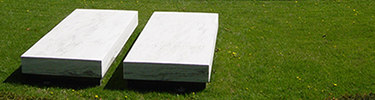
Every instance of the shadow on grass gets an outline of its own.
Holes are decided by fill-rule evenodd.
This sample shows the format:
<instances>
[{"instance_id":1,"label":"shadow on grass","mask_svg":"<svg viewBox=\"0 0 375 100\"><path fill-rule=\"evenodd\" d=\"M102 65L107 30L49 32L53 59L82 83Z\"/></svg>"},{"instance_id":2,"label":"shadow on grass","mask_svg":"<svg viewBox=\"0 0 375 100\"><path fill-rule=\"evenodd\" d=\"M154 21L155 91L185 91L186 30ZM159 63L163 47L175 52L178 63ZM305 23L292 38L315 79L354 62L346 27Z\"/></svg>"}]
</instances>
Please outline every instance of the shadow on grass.
<instances>
[{"instance_id":1,"label":"shadow on grass","mask_svg":"<svg viewBox=\"0 0 375 100\"><path fill-rule=\"evenodd\" d=\"M3 83L23 84L28 85L39 87L57 87L64 88L81 89L88 88L100 85L100 79L98 78L86 78L58 76L37 75L29 74L23 74L21 71L22 66L21 66L11 74Z\"/></svg>"},{"instance_id":2,"label":"shadow on grass","mask_svg":"<svg viewBox=\"0 0 375 100\"><path fill-rule=\"evenodd\" d=\"M129 80L123 79L123 75L122 70L123 72L123 68L122 64L119 64L116 69L111 78L108 82L104 88L104 89L115 90L131 90L136 91L141 93L156 92L165 92L177 94L183 94L187 93L196 92L202 91L206 87L206 83L183 82L173 82L159 81L155 81L135 80Z\"/></svg>"},{"instance_id":3,"label":"shadow on grass","mask_svg":"<svg viewBox=\"0 0 375 100\"><path fill-rule=\"evenodd\" d=\"M346 100L375 100L375 93L369 92L371 93L359 94L346 94L340 97L340 96L336 98L337 97L328 97L327 100L341 99Z\"/></svg>"}]
</instances>

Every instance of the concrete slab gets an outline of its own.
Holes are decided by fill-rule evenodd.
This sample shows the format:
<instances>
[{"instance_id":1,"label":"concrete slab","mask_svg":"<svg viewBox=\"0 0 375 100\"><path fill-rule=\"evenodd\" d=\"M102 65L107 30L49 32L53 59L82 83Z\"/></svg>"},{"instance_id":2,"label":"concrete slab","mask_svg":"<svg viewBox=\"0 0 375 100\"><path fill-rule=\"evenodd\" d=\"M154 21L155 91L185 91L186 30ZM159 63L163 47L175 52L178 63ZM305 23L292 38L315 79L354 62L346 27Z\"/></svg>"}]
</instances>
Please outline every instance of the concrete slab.
<instances>
[{"instance_id":1,"label":"concrete slab","mask_svg":"<svg viewBox=\"0 0 375 100\"><path fill-rule=\"evenodd\" d=\"M218 27L218 13L201 13L179 12L154 12L133 46L126 57L123 63L123 75L124 79L145 80L171 81L186 82L209 82L211 73L213 59Z\"/></svg>"},{"instance_id":2,"label":"concrete slab","mask_svg":"<svg viewBox=\"0 0 375 100\"><path fill-rule=\"evenodd\" d=\"M47 75L64 76L83 77L102 78L124 45L135 29L138 24L138 11L112 10L81 9L76 9L43 37L21 56L22 69L22 73L29 74Z\"/></svg>"}]
</instances>

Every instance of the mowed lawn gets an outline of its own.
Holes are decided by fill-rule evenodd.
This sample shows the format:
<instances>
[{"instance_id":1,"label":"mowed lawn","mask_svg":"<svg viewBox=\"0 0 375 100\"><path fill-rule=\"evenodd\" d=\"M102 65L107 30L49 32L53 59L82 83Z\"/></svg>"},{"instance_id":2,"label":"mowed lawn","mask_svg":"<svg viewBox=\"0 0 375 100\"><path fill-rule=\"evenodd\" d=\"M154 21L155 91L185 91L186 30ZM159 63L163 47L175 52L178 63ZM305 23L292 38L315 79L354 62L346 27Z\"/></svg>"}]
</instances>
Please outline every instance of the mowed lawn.
<instances>
[{"instance_id":1,"label":"mowed lawn","mask_svg":"<svg viewBox=\"0 0 375 100\"><path fill-rule=\"evenodd\" d=\"M0 0L0 82L0 99L10 98L23 99L287 99L317 99L338 98L356 95L364 96L375 92L375 1L369 0L329 0L277 1L241 1L177 0L96 0ZM140 33L154 11L214 12L219 14L219 27L211 81L204 90L180 94L160 91L153 91L143 92L126 89L120 90L106 89L108 82L133 42ZM139 24L133 35L110 68L99 86L80 89L31 85L5 81L21 66L20 56L43 36L76 8L104 9L135 10L139 12ZM116 84L120 87L127 84Z\"/></svg>"}]
</instances>

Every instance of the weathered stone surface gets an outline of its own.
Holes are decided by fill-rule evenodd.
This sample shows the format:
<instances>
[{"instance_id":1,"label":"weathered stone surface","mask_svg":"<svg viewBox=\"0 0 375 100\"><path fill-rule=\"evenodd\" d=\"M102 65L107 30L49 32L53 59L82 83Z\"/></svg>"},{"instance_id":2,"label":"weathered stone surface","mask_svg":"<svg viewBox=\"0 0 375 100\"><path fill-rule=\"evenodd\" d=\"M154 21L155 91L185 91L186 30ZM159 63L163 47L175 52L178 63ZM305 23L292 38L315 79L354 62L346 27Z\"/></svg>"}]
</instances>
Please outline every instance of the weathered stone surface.
<instances>
[{"instance_id":1,"label":"weathered stone surface","mask_svg":"<svg viewBox=\"0 0 375 100\"><path fill-rule=\"evenodd\" d=\"M177 81L186 82L209 82L210 78L215 46L218 28L218 14L214 13L200 13L178 12L154 12L143 30L123 62L124 79L147 80Z\"/></svg>"},{"instance_id":2,"label":"weathered stone surface","mask_svg":"<svg viewBox=\"0 0 375 100\"><path fill-rule=\"evenodd\" d=\"M21 56L22 70L23 73L31 74L50 75L64 76L83 77L87 77L102 78L128 39L135 29L138 24L138 11L110 10L80 9L76 9L36 43Z\"/></svg>"}]
</instances>

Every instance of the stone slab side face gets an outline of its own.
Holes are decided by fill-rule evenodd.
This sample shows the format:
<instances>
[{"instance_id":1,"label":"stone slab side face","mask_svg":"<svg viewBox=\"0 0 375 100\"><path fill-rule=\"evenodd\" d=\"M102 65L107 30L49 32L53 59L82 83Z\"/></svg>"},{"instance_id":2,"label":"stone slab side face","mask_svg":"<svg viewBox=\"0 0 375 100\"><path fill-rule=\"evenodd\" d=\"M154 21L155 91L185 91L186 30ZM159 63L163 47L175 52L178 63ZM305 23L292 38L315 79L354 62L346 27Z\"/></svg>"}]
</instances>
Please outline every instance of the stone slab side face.
<instances>
[{"instance_id":1,"label":"stone slab side face","mask_svg":"<svg viewBox=\"0 0 375 100\"><path fill-rule=\"evenodd\" d=\"M209 82L210 80L213 59L218 27L218 14L214 13L201 13L179 12L154 12L133 46L126 57L123 63L123 75L124 79L147 80L175 81L184 82Z\"/></svg>"},{"instance_id":2,"label":"stone slab side face","mask_svg":"<svg viewBox=\"0 0 375 100\"><path fill-rule=\"evenodd\" d=\"M76 9L36 43L21 56L22 73L30 74L49 75L63 76L82 77L102 78L124 45L135 29L138 24L138 11L114 10L79 9Z\"/></svg>"}]
</instances>

